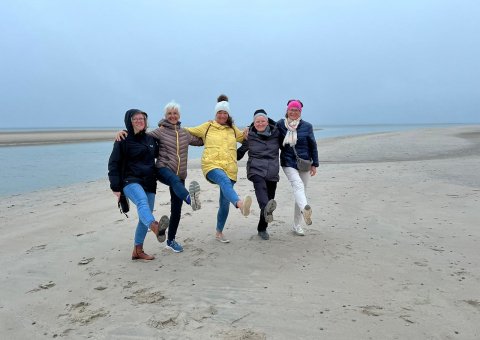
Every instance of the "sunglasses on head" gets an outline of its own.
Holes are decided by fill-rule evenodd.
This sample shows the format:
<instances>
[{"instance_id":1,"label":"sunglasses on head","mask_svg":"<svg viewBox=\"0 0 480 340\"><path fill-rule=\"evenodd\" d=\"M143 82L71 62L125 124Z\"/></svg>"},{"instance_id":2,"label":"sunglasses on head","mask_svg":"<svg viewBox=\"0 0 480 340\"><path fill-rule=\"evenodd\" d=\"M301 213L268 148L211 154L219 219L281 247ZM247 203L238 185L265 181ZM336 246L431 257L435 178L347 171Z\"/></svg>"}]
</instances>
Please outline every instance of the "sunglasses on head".
<instances>
[{"instance_id":1,"label":"sunglasses on head","mask_svg":"<svg viewBox=\"0 0 480 340\"><path fill-rule=\"evenodd\" d=\"M287 106L293 101L295 101L299 102L302 108L303 108L303 104L300 100L296 99L291 99L287 102Z\"/></svg>"}]
</instances>

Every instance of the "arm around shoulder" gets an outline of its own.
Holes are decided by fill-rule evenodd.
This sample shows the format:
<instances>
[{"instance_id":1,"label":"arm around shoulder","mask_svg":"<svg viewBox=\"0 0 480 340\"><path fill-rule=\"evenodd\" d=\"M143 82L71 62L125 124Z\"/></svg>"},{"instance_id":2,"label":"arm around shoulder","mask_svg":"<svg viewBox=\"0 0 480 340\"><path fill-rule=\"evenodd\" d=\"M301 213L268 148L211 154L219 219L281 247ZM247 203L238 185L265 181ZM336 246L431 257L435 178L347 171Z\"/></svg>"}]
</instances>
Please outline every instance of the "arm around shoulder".
<instances>
[{"instance_id":1,"label":"arm around shoulder","mask_svg":"<svg viewBox=\"0 0 480 340\"><path fill-rule=\"evenodd\" d=\"M191 134L187 131L186 132L189 136L189 145L196 146L203 146L204 144L203 139L199 137L195 136Z\"/></svg>"},{"instance_id":2,"label":"arm around shoulder","mask_svg":"<svg viewBox=\"0 0 480 340\"><path fill-rule=\"evenodd\" d=\"M210 124L210 122L205 122L207 123L204 123L195 127L185 127L184 129L192 135L201 138L203 138L205 134L207 128Z\"/></svg>"},{"instance_id":3,"label":"arm around shoulder","mask_svg":"<svg viewBox=\"0 0 480 340\"><path fill-rule=\"evenodd\" d=\"M242 144L237 150L237 160L241 160L244 156L245 154L249 149L248 140L244 140Z\"/></svg>"},{"instance_id":4,"label":"arm around shoulder","mask_svg":"<svg viewBox=\"0 0 480 340\"><path fill-rule=\"evenodd\" d=\"M235 124L233 127L235 133L236 141L242 143L244 140L244 135L243 131L239 129Z\"/></svg>"},{"instance_id":5,"label":"arm around shoulder","mask_svg":"<svg viewBox=\"0 0 480 340\"><path fill-rule=\"evenodd\" d=\"M162 129L160 128L162 127L157 127L157 128L146 133L149 135L158 140L159 139L160 139Z\"/></svg>"}]
</instances>

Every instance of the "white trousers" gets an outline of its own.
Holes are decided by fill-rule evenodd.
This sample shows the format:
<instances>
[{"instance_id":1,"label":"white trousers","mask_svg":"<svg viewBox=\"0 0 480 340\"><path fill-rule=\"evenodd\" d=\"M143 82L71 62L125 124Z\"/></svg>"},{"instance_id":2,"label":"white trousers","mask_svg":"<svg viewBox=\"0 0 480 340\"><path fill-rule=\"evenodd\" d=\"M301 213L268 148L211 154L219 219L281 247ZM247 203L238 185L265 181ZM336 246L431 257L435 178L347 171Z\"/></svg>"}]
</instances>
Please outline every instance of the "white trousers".
<instances>
[{"instance_id":1,"label":"white trousers","mask_svg":"<svg viewBox=\"0 0 480 340\"><path fill-rule=\"evenodd\" d=\"M297 169L290 167L282 167L283 170L293 189L294 197L295 201L294 212L294 220L293 222L295 227L299 227L302 219L302 212L305 206L308 204L306 196L306 190L310 175L310 171L298 171Z\"/></svg>"}]
</instances>

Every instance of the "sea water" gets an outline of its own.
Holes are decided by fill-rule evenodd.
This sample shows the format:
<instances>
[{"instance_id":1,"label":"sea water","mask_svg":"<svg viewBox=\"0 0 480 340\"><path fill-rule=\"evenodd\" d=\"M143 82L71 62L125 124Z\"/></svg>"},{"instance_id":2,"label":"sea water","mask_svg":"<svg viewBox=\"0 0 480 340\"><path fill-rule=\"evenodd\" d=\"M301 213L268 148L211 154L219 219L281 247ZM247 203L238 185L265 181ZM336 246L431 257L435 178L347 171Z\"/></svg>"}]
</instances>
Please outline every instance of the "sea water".
<instances>
[{"instance_id":1,"label":"sea water","mask_svg":"<svg viewBox=\"0 0 480 340\"><path fill-rule=\"evenodd\" d=\"M1 166L0 187L0 196L5 196L24 193L49 188L61 187L66 185L97 180L103 178L107 178L108 168L108 159L113 147L113 142L95 142L68 144L59 144L32 146L0 147L0 162ZM397 131L431 127L447 127L461 124L440 124L436 125L354 125L332 126L315 126L315 135L318 141L324 138L380 132ZM189 147L189 159L197 159L201 157L203 147Z\"/></svg>"}]
</instances>

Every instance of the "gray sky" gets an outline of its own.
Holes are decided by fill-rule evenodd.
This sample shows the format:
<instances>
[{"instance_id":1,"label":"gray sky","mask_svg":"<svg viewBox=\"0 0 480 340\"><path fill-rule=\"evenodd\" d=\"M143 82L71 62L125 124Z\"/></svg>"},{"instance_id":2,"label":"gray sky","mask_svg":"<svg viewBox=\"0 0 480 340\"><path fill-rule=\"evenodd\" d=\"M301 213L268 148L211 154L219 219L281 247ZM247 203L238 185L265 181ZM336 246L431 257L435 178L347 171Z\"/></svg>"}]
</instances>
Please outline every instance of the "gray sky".
<instances>
[{"instance_id":1,"label":"gray sky","mask_svg":"<svg viewBox=\"0 0 480 340\"><path fill-rule=\"evenodd\" d=\"M480 122L480 0L390 0L234 1L75 0L1 0L0 5L0 127L97 127L122 126L124 112L131 107L149 112L151 125L160 118L165 104L173 99L181 104L183 125L192 126L213 118L213 109L218 95L223 92L229 96L233 116L238 125L250 123L254 109L263 108L276 120L284 115L287 99L298 98L304 102L303 118L316 124L422 123Z\"/></svg>"}]
</instances>

